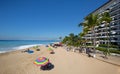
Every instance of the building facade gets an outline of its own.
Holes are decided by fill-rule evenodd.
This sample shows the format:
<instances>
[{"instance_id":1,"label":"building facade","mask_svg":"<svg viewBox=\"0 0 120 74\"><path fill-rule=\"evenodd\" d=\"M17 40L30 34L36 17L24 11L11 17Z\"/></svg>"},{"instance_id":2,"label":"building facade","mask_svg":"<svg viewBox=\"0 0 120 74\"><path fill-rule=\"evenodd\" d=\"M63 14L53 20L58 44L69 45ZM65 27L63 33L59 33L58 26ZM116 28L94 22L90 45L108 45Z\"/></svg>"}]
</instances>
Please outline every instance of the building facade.
<instances>
[{"instance_id":1,"label":"building facade","mask_svg":"<svg viewBox=\"0 0 120 74\"><path fill-rule=\"evenodd\" d=\"M108 24L110 25L106 28L104 24L105 23L98 25L100 26L95 26L95 33L97 42L99 42L101 44L106 44L108 42L112 43L110 44L119 45L120 47L120 0L109 0L109 1L97 9L91 13L90 12L90 14L94 13L92 14L100 14L105 12L109 12L112 19L111 23ZM92 31L88 31L88 32L84 37L85 39L90 40L94 39L94 37ZM107 32L109 36L109 40L107 39L108 37L106 35ZM106 30L107 28L108 32ZM92 42L87 42L90 43Z\"/></svg>"}]
</instances>

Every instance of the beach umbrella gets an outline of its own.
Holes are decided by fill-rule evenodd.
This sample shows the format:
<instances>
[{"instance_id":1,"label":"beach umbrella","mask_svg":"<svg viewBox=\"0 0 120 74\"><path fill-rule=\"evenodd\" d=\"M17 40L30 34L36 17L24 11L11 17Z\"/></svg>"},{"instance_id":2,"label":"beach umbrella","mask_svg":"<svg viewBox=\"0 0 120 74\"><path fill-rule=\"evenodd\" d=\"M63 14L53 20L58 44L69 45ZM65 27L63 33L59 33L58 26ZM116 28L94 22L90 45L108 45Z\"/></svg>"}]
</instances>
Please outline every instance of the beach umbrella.
<instances>
[{"instance_id":1,"label":"beach umbrella","mask_svg":"<svg viewBox=\"0 0 120 74\"><path fill-rule=\"evenodd\" d=\"M38 66L44 66L48 64L49 63L49 59L45 57L40 57L36 59L34 63L35 64Z\"/></svg>"}]
</instances>

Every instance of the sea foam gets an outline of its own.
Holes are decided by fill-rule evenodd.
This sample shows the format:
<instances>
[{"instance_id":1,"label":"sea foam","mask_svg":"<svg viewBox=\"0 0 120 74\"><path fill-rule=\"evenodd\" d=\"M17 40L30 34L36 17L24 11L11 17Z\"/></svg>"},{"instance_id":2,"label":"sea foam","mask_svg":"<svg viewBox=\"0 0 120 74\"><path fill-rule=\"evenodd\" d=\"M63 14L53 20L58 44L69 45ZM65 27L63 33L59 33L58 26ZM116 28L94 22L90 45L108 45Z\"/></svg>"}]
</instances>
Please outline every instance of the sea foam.
<instances>
[{"instance_id":1,"label":"sea foam","mask_svg":"<svg viewBox=\"0 0 120 74\"><path fill-rule=\"evenodd\" d=\"M9 50L4 51L0 51L0 53L4 53L13 51L25 49L30 48L36 46L40 46L44 44L33 44L31 45L23 45L11 48L9 48Z\"/></svg>"},{"instance_id":2,"label":"sea foam","mask_svg":"<svg viewBox=\"0 0 120 74\"><path fill-rule=\"evenodd\" d=\"M44 44L34 44L32 45L24 45L12 48L16 50L17 50L29 48L36 46L40 46Z\"/></svg>"}]
</instances>

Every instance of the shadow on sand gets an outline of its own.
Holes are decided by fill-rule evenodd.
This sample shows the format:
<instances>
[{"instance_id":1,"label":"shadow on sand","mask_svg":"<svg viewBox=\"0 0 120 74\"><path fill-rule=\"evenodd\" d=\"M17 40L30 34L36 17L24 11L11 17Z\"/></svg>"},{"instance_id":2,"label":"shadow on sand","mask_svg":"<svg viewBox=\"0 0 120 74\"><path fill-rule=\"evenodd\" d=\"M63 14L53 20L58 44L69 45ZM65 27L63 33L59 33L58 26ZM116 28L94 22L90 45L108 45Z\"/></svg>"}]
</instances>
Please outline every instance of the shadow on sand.
<instances>
[{"instance_id":1,"label":"shadow on sand","mask_svg":"<svg viewBox=\"0 0 120 74\"><path fill-rule=\"evenodd\" d=\"M55 52L50 52L50 54L55 54Z\"/></svg>"},{"instance_id":2,"label":"shadow on sand","mask_svg":"<svg viewBox=\"0 0 120 74\"><path fill-rule=\"evenodd\" d=\"M41 65L40 70L50 70L54 68L54 65L51 63L46 64L48 65L42 66Z\"/></svg>"},{"instance_id":3,"label":"shadow on sand","mask_svg":"<svg viewBox=\"0 0 120 74\"><path fill-rule=\"evenodd\" d=\"M108 57L104 56L99 56L105 59L108 59Z\"/></svg>"}]
</instances>

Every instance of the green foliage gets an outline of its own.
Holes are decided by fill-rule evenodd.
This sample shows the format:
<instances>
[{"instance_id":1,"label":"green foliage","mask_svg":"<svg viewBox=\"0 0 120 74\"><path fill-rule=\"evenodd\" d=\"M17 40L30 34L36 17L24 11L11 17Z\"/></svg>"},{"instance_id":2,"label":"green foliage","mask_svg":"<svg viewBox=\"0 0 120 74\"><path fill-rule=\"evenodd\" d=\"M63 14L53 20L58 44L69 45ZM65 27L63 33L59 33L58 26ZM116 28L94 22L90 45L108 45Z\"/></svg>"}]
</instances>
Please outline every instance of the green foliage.
<instances>
[{"instance_id":1,"label":"green foliage","mask_svg":"<svg viewBox=\"0 0 120 74\"><path fill-rule=\"evenodd\" d=\"M89 43L85 44L88 46L93 46L93 44Z\"/></svg>"},{"instance_id":2,"label":"green foliage","mask_svg":"<svg viewBox=\"0 0 120 74\"><path fill-rule=\"evenodd\" d=\"M85 25L86 23L85 27L86 26L89 28L93 28L97 25L99 25L98 14L94 15L95 14L91 14L85 18L85 22L86 20Z\"/></svg>"},{"instance_id":3,"label":"green foliage","mask_svg":"<svg viewBox=\"0 0 120 74\"><path fill-rule=\"evenodd\" d=\"M81 37L82 37L86 34L83 32L82 32L78 35Z\"/></svg>"},{"instance_id":4,"label":"green foliage","mask_svg":"<svg viewBox=\"0 0 120 74\"><path fill-rule=\"evenodd\" d=\"M118 48L118 46L116 45L109 45L110 48ZM101 44L98 46L103 47L108 47L108 45L106 44Z\"/></svg>"},{"instance_id":5,"label":"green foliage","mask_svg":"<svg viewBox=\"0 0 120 74\"><path fill-rule=\"evenodd\" d=\"M111 48L118 48L118 46L116 45L110 45Z\"/></svg>"},{"instance_id":6,"label":"green foliage","mask_svg":"<svg viewBox=\"0 0 120 74\"><path fill-rule=\"evenodd\" d=\"M108 48L102 47L98 47L95 49L105 52L103 53L115 53L120 54L120 50L110 49L109 48L109 52L108 52Z\"/></svg>"},{"instance_id":7,"label":"green foliage","mask_svg":"<svg viewBox=\"0 0 120 74\"><path fill-rule=\"evenodd\" d=\"M69 40L69 38L70 37L66 36L65 37L62 41L62 43L66 44Z\"/></svg>"},{"instance_id":8,"label":"green foliage","mask_svg":"<svg viewBox=\"0 0 120 74\"><path fill-rule=\"evenodd\" d=\"M96 47L96 49L104 52L107 52L107 48L100 47Z\"/></svg>"},{"instance_id":9,"label":"green foliage","mask_svg":"<svg viewBox=\"0 0 120 74\"><path fill-rule=\"evenodd\" d=\"M83 45L84 40L83 39L83 38L78 35L74 35L73 33L70 33L68 37L67 35L63 40L62 43L67 44L69 46L73 46L78 47L82 45Z\"/></svg>"},{"instance_id":10,"label":"green foliage","mask_svg":"<svg viewBox=\"0 0 120 74\"><path fill-rule=\"evenodd\" d=\"M113 20L112 19L110 16L109 12L106 12L102 14L101 15L102 18L100 20L101 22L105 21L105 22L109 23Z\"/></svg>"},{"instance_id":11,"label":"green foliage","mask_svg":"<svg viewBox=\"0 0 120 74\"><path fill-rule=\"evenodd\" d=\"M107 44L101 44L98 46L103 47L107 47Z\"/></svg>"},{"instance_id":12,"label":"green foliage","mask_svg":"<svg viewBox=\"0 0 120 74\"><path fill-rule=\"evenodd\" d=\"M110 49L111 54L112 53L115 53L120 54L120 50Z\"/></svg>"}]
</instances>

